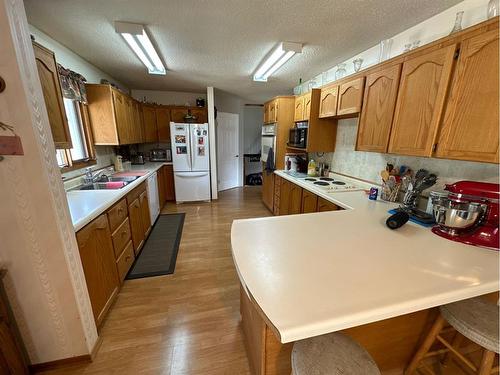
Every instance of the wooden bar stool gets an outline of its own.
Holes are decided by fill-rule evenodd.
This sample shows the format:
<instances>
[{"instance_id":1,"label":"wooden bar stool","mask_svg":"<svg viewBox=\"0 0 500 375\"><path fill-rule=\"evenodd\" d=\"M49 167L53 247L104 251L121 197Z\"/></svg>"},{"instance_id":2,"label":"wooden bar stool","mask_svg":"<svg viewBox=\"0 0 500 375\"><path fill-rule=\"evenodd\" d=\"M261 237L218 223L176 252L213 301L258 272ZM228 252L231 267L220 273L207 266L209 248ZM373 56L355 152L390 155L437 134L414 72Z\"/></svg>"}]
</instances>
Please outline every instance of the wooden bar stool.
<instances>
[{"instance_id":1,"label":"wooden bar stool","mask_svg":"<svg viewBox=\"0 0 500 375\"><path fill-rule=\"evenodd\" d=\"M453 355L463 362L465 365L477 374L482 375L498 373L499 369L498 367L493 368L495 353L499 354L499 306L487 301L480 297L470 299L449 304L440 307L440 314L423 343L416 353L406 370L404 375L410 375L414 373L421 360L425 358L448 353L447 355ZM460 334L482 347L484 349L481 362L479 369L467 358L458 350L461 340ZM448 322L458 333L453 343L450 343L442 337L441 333L446 322ZM428 352L436 339L442 343L445 347L444 349ZM427 372L432 372L427 368Z\"/></svg>"},{"instance_id":2,"label":"wooden bar stool","mask_svg":"<svg viewBox=\"0 0 500 375\"><path fill-rule=\"evenodd\" d=\"M334 333L299 341L294 344L292 352L292 375L380 375L380 371L371 357L366 350L353 340L347 336L340 333Z\"/></svg>"}]
</instances>

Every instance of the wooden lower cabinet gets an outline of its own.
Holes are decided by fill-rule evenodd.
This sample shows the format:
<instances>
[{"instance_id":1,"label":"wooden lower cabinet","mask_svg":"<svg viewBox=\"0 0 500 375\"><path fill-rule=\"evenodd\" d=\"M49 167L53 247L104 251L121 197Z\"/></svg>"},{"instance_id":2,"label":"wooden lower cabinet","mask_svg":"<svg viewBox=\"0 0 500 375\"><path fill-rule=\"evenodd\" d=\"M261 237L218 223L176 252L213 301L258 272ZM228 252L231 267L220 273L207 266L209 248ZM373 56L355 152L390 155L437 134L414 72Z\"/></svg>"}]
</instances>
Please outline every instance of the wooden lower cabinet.
<instances>
[{"instance_id":1,"label":"wooden lower cabinet","mask_svg":"<svg viewBox=\"0 0 500 375\"><path fill-rule=\"evenodd\" d=\"M269 172L265 170L265 166L263 163L262 182L262 200L265 206L273 213L274 184L275 176L273 172Z\"/></svg>"},{"instance_id":2,"label":"wooden lower cabinet","mask_svg":"<svg viewBox=\"0 0 500 375\"><path fill-rule=\"evenodd\" d=\"M334 211L338 210L341 208L340 207L329 201L323 198L319 197L318 196L317 211L317 212Z\"/></svg>"},{"instance_id":3,"label":"wooden lower cabinet","mask_svg":"<svg viewBox=\"0 0 500 375\"><path fill-rule=\"evenodd\" d=\"M304 213L310 213L317 212L318 196L315 194L303 189L302 199L302 203L301 212Z\"/></svg>"},{"instance_id":4,"label":"wooden lower cabinet","mask_svg":"<svg viewBox=\"0 0 500 375\"><path fill-rule=\"evenodd\" d=\"M139 197L136 197L128 206L129 217L131 228L132 238L134 246L134 250L136 255L139 253L143 245L145 237L143 228L142 223L142 212Z\"/></svg>"},{"instance_id":5,"label":"wooden lower cabinet","mask_svg":"<svg viewBox=\"0 0 500 375\"><path fill-rule=\"evenodd\" d=\"M396 374L402 374L404 369L409 362L420 343L422 336L429 330L437 315L437 309L429 309L347 329L340 332L353 338L369 352L383 375ZM242 286L240 290L240 308L245 346L253 375L291 375L291 354L293 343L282 344L263 318L258 307Z\"/></svg>"},{"instance_id":6,"label":"wooden lower cabinet","mask_svg":"<svg viewBox=\"0 0 500 375\"><path fill-rule=\"evenodd\" d=\"M165 197L166 201L175 201L175 187L174 176L173 165L167 165L163 167L164 171L165 187Z\"/></svg>"},{"instance_id":7,"label":"wooden lower cabinet","mask_svg":"<svg viewBox=\"0 0 500 375\"><path fill-rule=\"evenodd\" d=\"M147 191L145 191L140 194L139 199L141 214L142 225L144 236L146 239L151 229L151 221Z\"/></svg>"},{"instance_id":8,"label":"wooden lower cabinet","mask_svg":"<svg viewBox=\"0 0 500 375\"><path fill-rule=\"evenodd\" d=\"M90 299L97 326L101 324L118 291L119 283L111 234L106 213L102 215L77 232L76 236Z\"/></svg>"},{"instance_id":9,"label":"wooden lower cabinet","mask_svg":"<svg viewBox=\"0 0 500 375\"><path fill-rule=\"evenodd\" d=\"M307 190L302 188L298 185L281 177L276 175L275 180L274 205L274 215L283 215L320 212L329 211L341 210L342 208L331 202Z\"/></svg>"}]
</instances>

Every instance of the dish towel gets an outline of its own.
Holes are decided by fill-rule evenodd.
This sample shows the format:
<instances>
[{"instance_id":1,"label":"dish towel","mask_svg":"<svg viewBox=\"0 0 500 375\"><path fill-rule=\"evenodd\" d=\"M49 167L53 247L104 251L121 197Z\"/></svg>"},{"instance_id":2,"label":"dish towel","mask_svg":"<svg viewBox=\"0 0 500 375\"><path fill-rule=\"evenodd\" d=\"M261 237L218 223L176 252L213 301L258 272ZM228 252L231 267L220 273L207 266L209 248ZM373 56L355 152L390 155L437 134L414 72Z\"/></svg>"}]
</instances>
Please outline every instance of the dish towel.
<instances>
[{"instance_id":1,"label":"dish towel","mask_svg":"<svg viewBox=\"0 0 500 375\"><path fill-rule=\"evenodd\" d=\"M276 168L275 169L274 155L274 151L272 147L270 147L268 152L266 164L266 168L265 166L266 171L268 171L273 172Z\"/></svg>"}]
</instances>

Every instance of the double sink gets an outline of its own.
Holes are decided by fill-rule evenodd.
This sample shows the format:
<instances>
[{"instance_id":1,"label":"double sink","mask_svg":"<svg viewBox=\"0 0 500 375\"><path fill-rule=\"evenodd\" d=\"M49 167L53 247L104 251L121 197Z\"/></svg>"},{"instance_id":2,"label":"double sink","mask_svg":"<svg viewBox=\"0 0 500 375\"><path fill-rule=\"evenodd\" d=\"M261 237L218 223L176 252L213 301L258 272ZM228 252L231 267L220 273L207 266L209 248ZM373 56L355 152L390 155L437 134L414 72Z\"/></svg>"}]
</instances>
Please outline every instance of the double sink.
<instances>
[{"instance_id":1,"label":"double sink","mask_svg":"<svg viewBox=\"0 0 500 375\"><path fill-rule=\"evenodd\" d=\"M115 190L120 189L126 186L130 183L136 180L142 176L126 176L120 177L106 176L102 176L99 180L93 183L83 184L78 186L70 190Z\"/></svg>"}]
</instances>

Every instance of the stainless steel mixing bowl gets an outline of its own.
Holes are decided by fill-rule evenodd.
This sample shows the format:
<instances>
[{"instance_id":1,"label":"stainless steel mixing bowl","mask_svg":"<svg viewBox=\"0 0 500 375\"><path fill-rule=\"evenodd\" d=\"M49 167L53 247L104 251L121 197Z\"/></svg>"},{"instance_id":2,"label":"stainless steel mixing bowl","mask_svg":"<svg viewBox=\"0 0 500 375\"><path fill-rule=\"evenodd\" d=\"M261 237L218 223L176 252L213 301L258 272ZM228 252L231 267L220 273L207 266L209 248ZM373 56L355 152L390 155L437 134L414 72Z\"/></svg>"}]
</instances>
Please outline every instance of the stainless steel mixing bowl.
<instances>
[{"instance_id":1,"label":"stainless steel mixing bowl","mask_svg":"<svg viewBox=\"0 0 500 375\"><path fill-rule=\"evenodd\" d=\"M433 212L436 223L442 227L442 228L452 232L466 229L474 226L481 220L486 211L486 206L483 204L475 202L457 202L449 199L447 200L440 198L442 199L436 199L436 202L433 201Z\"/></svg>"}]
</instances>

